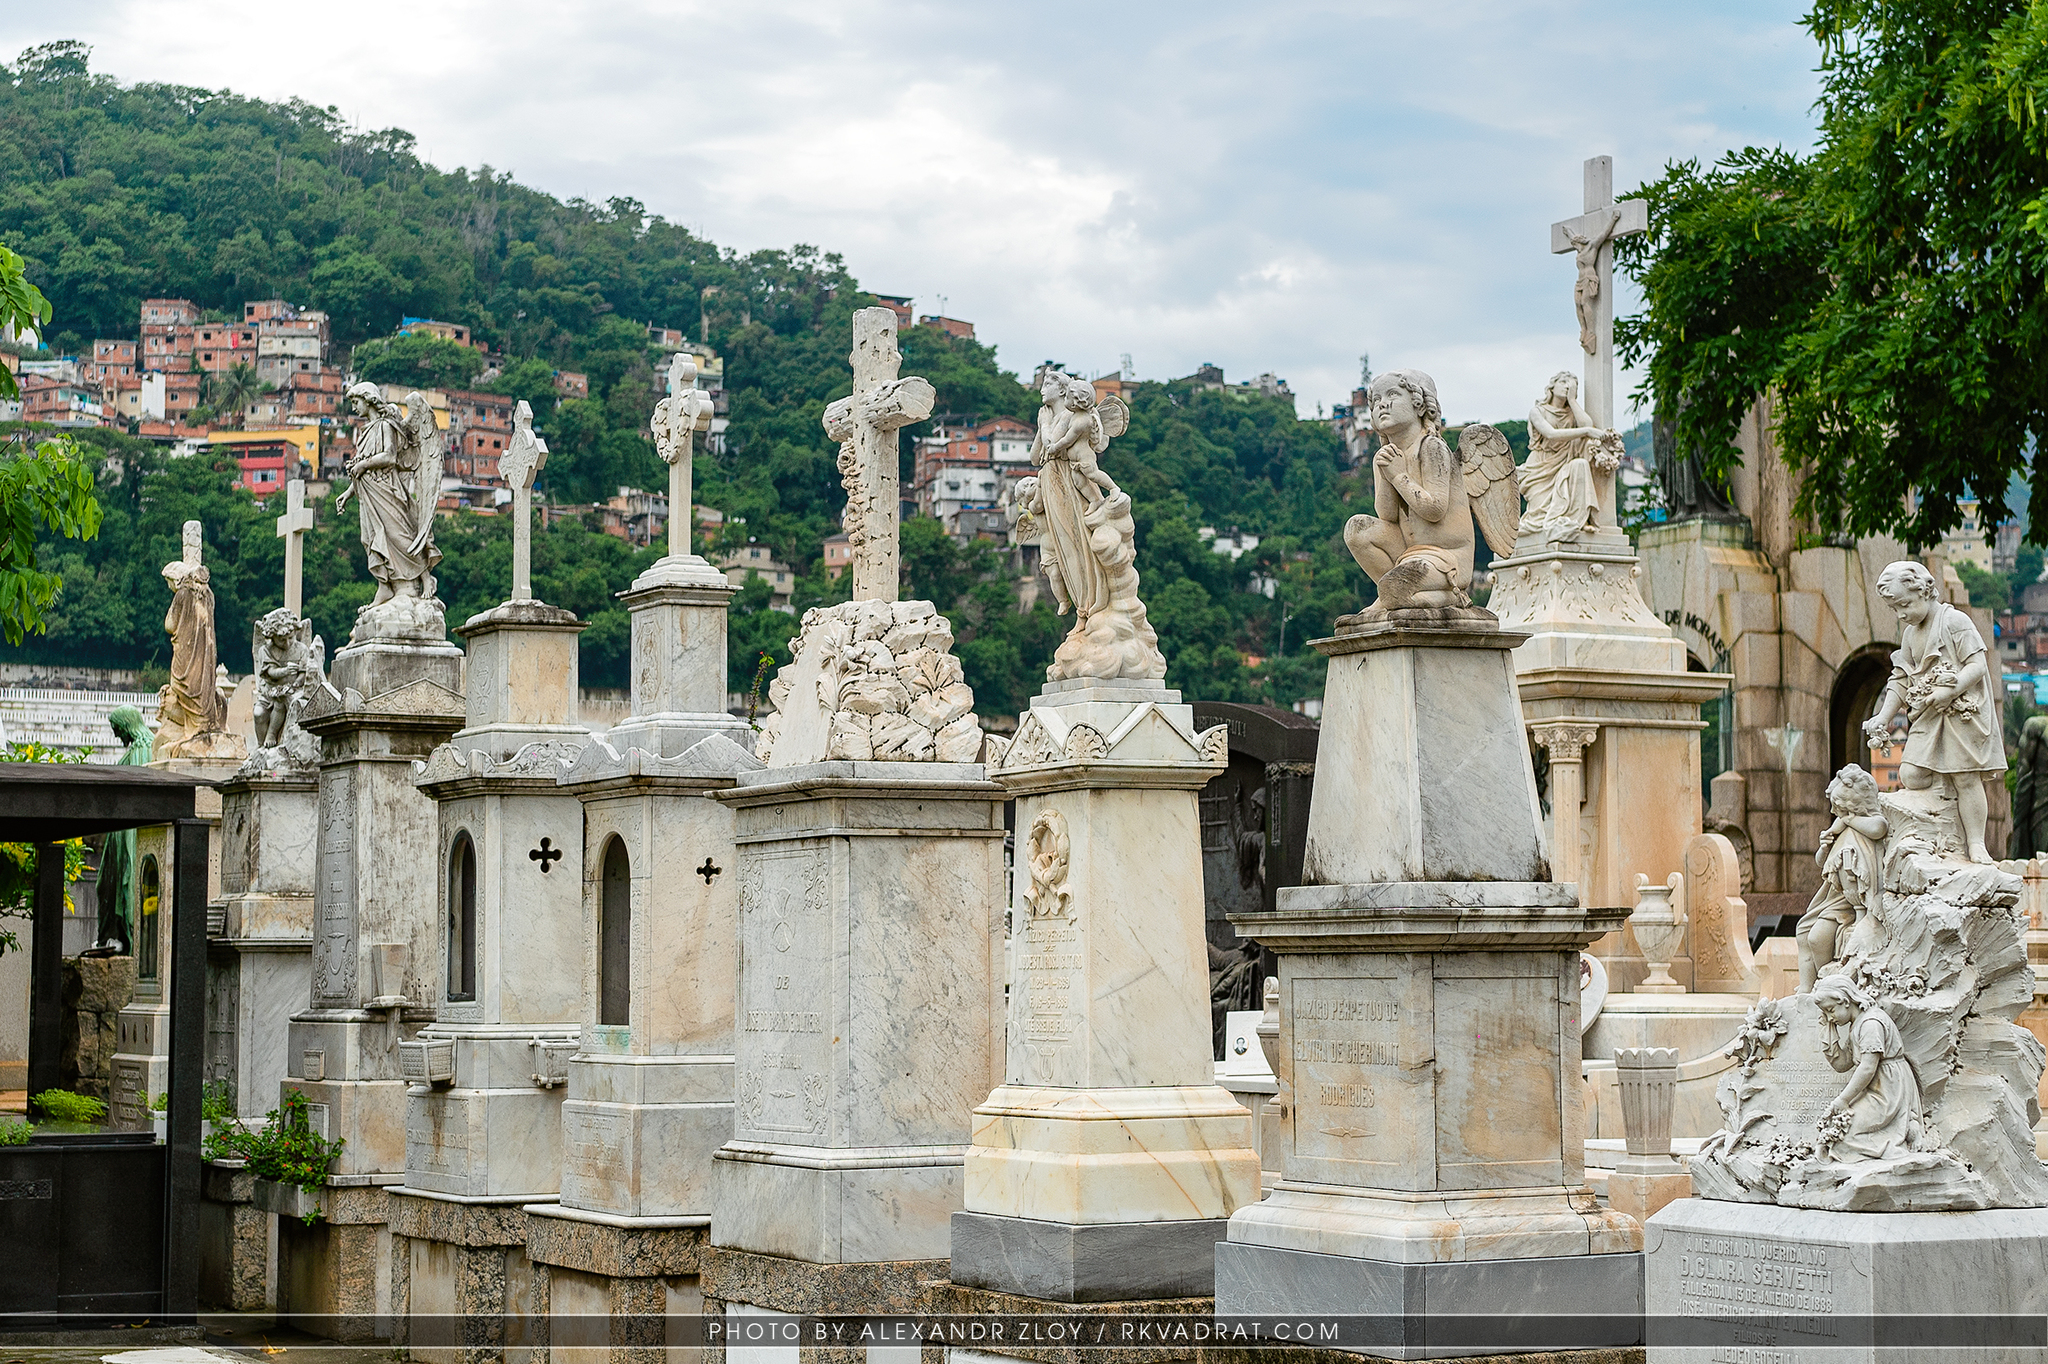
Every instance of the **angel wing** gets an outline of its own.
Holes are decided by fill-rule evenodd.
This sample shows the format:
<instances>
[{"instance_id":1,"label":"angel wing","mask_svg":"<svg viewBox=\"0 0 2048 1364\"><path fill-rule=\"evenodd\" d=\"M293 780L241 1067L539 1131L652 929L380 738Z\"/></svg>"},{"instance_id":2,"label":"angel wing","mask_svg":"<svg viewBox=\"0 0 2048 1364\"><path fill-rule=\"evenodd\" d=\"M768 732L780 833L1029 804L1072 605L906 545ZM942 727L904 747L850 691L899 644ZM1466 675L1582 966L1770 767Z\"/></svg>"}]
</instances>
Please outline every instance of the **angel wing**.
<instances>
[{"instance_id":1,"label":"angel wing","mask_svg":"<svg viewBox=\"0 0 2048 1364\"><path fill-rule=\"evenodd\" d=\"M1513 452L1506 437L1495 428L1481 422L1466 425L1459 434L1458 454L1467 493L1476 523L1495 554L1505 556L1513 554L1520 514L1520 496Z\"/></svg>"},{"instance_id":2,"label":"angel wing","mask_svg":"<svg viewBox=\"0 0 2048 1364\"><path fill-rule=\"evenodd\" d=\"M1129 408L1120 397L1112 395L1103 399L1097 406L1102 437L1105 447L1108 440L1122 435L1128 430L1130 415ZM1097 453L1101 453L1103 446L1097 446Z\"/></svg>"},{"instance_id":3,"label":"angel wing","mask_svg":"<svg viewBox=\"0 0 2048 1364\"><path fill-rule=\"evenodd\" d=\"M418 457L414 502L417 531L411 549L414 553L432 541L444 462L443 440L430 405L424 395L416 391L407 397L407 423L417 443Z\"/></svg>"}]
</instances>

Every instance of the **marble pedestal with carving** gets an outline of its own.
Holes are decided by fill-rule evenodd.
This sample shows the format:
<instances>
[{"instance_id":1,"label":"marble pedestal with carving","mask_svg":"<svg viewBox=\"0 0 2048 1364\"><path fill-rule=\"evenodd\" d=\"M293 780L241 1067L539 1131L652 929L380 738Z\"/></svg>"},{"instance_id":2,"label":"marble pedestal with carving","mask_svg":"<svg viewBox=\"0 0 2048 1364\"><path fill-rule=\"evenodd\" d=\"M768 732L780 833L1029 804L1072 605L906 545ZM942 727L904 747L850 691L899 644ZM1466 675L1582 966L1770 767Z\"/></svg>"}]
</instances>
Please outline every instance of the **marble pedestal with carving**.
<instances>
[{"instance_id":1,"label":"marble pedestal with carving","mask_svg":"<svg viewBox=\"0 0 2048 1364\"><path fill-rule=\"evenodd\" d=\"M735 810L739 893L738 1096L733 1138L716 1154L712 1187L712 1245L819 1268L945 1259L949 1216L962 1205L962 1161L970 1136L970 1114L1000 1077L1003 792L976 763L834 761L747 772L717 797Z\"/></svg>"},{"instance_id":2,"label":"marble pedestal with carving","mask_svg":"<svg viewBox=\"0 0 2048 1364\"><path fill-rule=\"evenodd\" d=\"M436 911L439 870L423 845L435 808L412 784L412 765L461 726L464 657L436 624L411 631L377 625L365 611L355 641L335 655L330 691L316 692L301 721L322 743L310 999L288 1026L285 1089L304 1093L314 1125L344 1143L330 1171L328 1191L344 1216L301 1232L288 1217L280 1221L279 1312L319 1333L328 1317L340 1317L368 1335L389 1319L389 1272L369 1273L359 1260L388 1247L382 1186L398 1183L404 1168L405 1081L400 1076L398 1046L431 1019L443 963Z\"/></svg>"},{"instance_id":3,"label":"marble pedestal with carving","mask_svg":"<svg viewBox=\"0 0 2048 1364\"><path fill-rule=\"evenodd\" d=\"M1391 1357L1491 1353L1447 1344L1450 1317L1540 1302L1578 1313L1621 1315L1613 1345L1639 1340L1642 1266L1638 1225L1599 1207L1584 1182L1578 998L1580 948L1617 926L1625 910L1582 907L1574 886L1548 881L1531 763L1523 741L1508 654L1521 636L1496 629L1486 613L1398 612L1378 627L1314 642L1331 660L1303 886L1280 890L1275 912L1231 915L1233 925L1280 956L1280 1046L1292 1069L1284 1179L1268 1198L1231 1216L1228 1242L1215 1248L1218 1313L1383 1314Z\"/></svg>"},{"instance_id":4,"label":"marble pedestal with carving","mask_svg":"<svg viewBox=\"0 0 2048 1364\"><path fill-rule=\"evenodd\" d=\"M1015 796L1018 840L1012 913L1014 943L1005 1080L974 1109L974 1142L966 1157L966 1207L952 1219L952 1282L1059 1302L1202 1296L1212 1288L1213 1249L1230 1214L1259 1197L1259 1170L1247 1111L1217 1083L1211 1058L1197 794L1228 760L1223 729L1196 734L1190 707L1158 683L1077 680L1047 684L990 774Z\"/></svg>"},{"instance_id":5,"label":"marble pedestal with carving","mask_svg":"<svg viewBox=\"0 0 2048 1364\"><path fill-rule=\"evenodd\" d=\"M622 1357L661 1345L659 1313L698 1311L697 1270L708 1241L713 1155L733 1134L738 883L733 810L710 796L763 765L747 751L753 735L746 721L724 714L726 608L732 593L721 574L696 555L662 559L621 596L633 611L633 715L585 748L558 783L584 803L584 985L581 1046L568 1063L567 1095L561 1110L563 1162L559 1204L530 1206L528 1256L548 1277L550 1314L562 1324L581 1316L574 1341L555 1331L551 1343L609 1346ZM590 1334L608 1316L611 1329Z\"/></svg>"},{"instance_id":6,"label":"marble pedestal with carving","mask_svg":"<svg viewBox=\"0 0 2048 1364\"><path fill-rule=\"evenodd\" d=\"M2006 1361L2048 1358L2041 1331L2044 1283L2048 1283L2048 1208L1917 1213L1838 1212L1692 1199L1672 1203L1645 1223L1650 1364L1708 1364L1729 1358L1823 1360L1851 1364L1908 1359Z\"/></svg>"},{"instance_id":7,"label":"marble pedestal with carving","mask_svg":"<svg viewBox=\"0 0 2048 1364\"><path fill-rule=\"evenodd\" d=\"M1658 882L1683 867L1687 842L1701 831L1700 707L1724 694L1733 679L1722 672L1689 672L1684 644L1644 603L1639 587L1640 568L1624 534L1607 527L1581 544L1547 545L1525 538L1513 556L1495 561L1489 606L1504 628L1527 635L1513 655L1522 713L1534 742L1548 750L1556 877L1577 884L1585 904L1603 908L1633 906L1638 872ZM1645 973L1640 952L1625 932L1591 949L1607 960L1615 992L1627 992ZM1671 962L1672 977L1690 989L1727 990L1733 985L1694 981L1691 955L1682 953Z\"/></svg>"}]
</instances>

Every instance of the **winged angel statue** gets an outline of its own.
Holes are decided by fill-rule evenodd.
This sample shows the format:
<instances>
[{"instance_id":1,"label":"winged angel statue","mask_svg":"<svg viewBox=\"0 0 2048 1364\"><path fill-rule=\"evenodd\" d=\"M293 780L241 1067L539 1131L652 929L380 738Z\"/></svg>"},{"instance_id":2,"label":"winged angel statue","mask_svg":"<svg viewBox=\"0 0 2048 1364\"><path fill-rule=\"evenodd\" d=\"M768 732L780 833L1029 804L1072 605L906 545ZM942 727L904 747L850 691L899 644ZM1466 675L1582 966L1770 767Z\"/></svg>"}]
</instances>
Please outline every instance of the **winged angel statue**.
<instances>
[{"instance_id":1,"label":"winged angel statue","mask_svg":"<svg viewBox=\"0 0 2048 1364\"><path fill-rule=\"evenodd\" d=\"M1344 531L1345 544L1378 588L1378 601L1363 613L1338 619L1339 627L1354 627L1404 608L1465 608L1471 605L1475 523L1497 555L1512 554L1521 510L1513 454L1505 436L1492 426L1474 422L1462 428L1455 453L1442 438L1441 408L1433 379L1418 370L1397 370L1373 378L1369 392L1373 426L1384 442L1374 458L1375 515L1352 516Z\"/></svg>"},{"instance_id":2,"label":"winged angel statue","mask_svg":"<svg viewBox=\"0 0 2048 1364\"><path fill-rule=\"evenodd\" d=\"M352 493L359 501L360 532L377 590L371 608L401 597L433 599L437 585L432 571L442 557L433 540L443 461L442 440L427 398L417 392L410 393L403 408L386 398L374 384L359 383L348 389L348 400L358 421L355 456L345 466L351 482L335 501L338 512Z\"/></svg>"}]
</instances>

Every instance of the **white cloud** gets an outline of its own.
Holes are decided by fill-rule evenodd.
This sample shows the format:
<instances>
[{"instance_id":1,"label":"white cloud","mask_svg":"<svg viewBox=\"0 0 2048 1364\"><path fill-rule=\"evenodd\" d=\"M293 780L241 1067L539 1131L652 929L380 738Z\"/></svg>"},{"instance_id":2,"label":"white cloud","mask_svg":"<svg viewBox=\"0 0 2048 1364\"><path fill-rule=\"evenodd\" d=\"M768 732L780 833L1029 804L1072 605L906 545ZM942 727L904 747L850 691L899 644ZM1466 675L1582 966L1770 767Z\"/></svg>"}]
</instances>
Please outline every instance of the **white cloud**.
<instances>
[{"instance_id":1,"label":"white cloud","mask_svg":"<svg viewBox=\"0 0 2048 1364\"><path fill-rule=\"evenodd\" d=\"M967 6L851 0L836 6L651 0L579 5L520 0L425 5L359 0L347 12L208 0L80 0L0 13L0 50L74 36L95 44L95 67L126 81L167 81L333 105L366 127L404 126L437 165L491 165L565 198L627 196L738 249L809 242L841 253L862 283L971 320L1014 368L1051 356L1093 371L1131 352L1145 377L1174 377L1210 360L1238 378L1271 369L1292 381L1304 413L1349 394L1362 350L1381 368L1434 365L1448 408L1468 417L1516 416L1552 370L1576 360L1568 262L1547 255L1547 223L1577 209L1581 158L1611 152L1622 186L1657 174L1664 163L1749 143L1808 143L1813 49L1781 7L1758 0L1685 7L1614 0L1441 0L1436 4Z\"/></svg>"}]
</instances>

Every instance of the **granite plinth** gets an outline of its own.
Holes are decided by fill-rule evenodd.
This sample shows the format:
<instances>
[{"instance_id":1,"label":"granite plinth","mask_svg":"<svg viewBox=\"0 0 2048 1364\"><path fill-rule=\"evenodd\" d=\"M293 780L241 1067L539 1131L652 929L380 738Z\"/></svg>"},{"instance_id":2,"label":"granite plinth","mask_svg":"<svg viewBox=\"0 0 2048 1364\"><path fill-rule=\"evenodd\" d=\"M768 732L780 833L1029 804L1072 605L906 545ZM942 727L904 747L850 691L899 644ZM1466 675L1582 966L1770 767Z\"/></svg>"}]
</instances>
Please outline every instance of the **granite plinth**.
<instances>
[{"instance_id":1,"label":"granite plinth","mask_svg":"<svg viewBox=\"0 0 2048 1364\"><path fill-rule=\"evenodd\" d=\"M1709 1364L1745 1350L1744 1358L1824 1359L1834 1364L1900 1360L2038 1360L2048 1355L2048 1331L2041 1323L2048 1290L2048 1208L1916 1213L1850 1213L1693 1199L1672 1203L1646 1223L1646 1300L1651 1364Z\"/></svg>"},{"instance_id":2,"label":"granite plinth","mask_svg":"<svg viewBox=\"0 0 2048 1364\"><path fill-rule=\"evenodd\" d=\"M1644 1257L1640 1254L1466 1260L1408 1264L1227 1242L1216 1247L1216 1310L1219 1316L1349 1317L1347 1348L1367 1356L1396 1359L1457 1358L1538 1351L1635 1346L1644 1338Z\"/></svg>"},{"instance_id":3,"label":"granite plinth","mask_svg":"<svg viewBox=\"0 0 2048 1364\"><path fill-rule=\"evenodd\" d=\"M1111 1356L1125 1364L1160 1364L1199 1357L1196 1333L1209 1326L1214 1304L1208 1295L1096 1303L1049 1300L949 1281L930 1284L930 1311L956 1317L1005 1318L1020 1338L990 1340L972 1347L948 1346L947 1357L953 1364L983 1364L1014 1359L1030 1360L1037 1364L1084 1364ZM1119 1329L1119 1321L1140 1315L1168 1329L1149 1344L1120 1344L1113 1352L1079 1343L1099 1331L1113 1336ZM1185 1339L1165 1339L1183 1321L1187 1327ZM1035 1317L1056 1318L1039 1326L1029 1320Z\"/></svg>"},{"instance_id":4,"label":"granite plinth","mask_svg":"<svg viewBox=\"0 0 2048 1364\"><path fill-rule=\"evenodd\" d=\"M953 1283L1060 1302L1104 1302L1171 1297L1208 1296L1214 1291L1216 1246L1226 1237L1226 1219L1075 1224L963 1211L953 1214L951 1230L951 1279Z\"/></svg>"}]
</instances>

